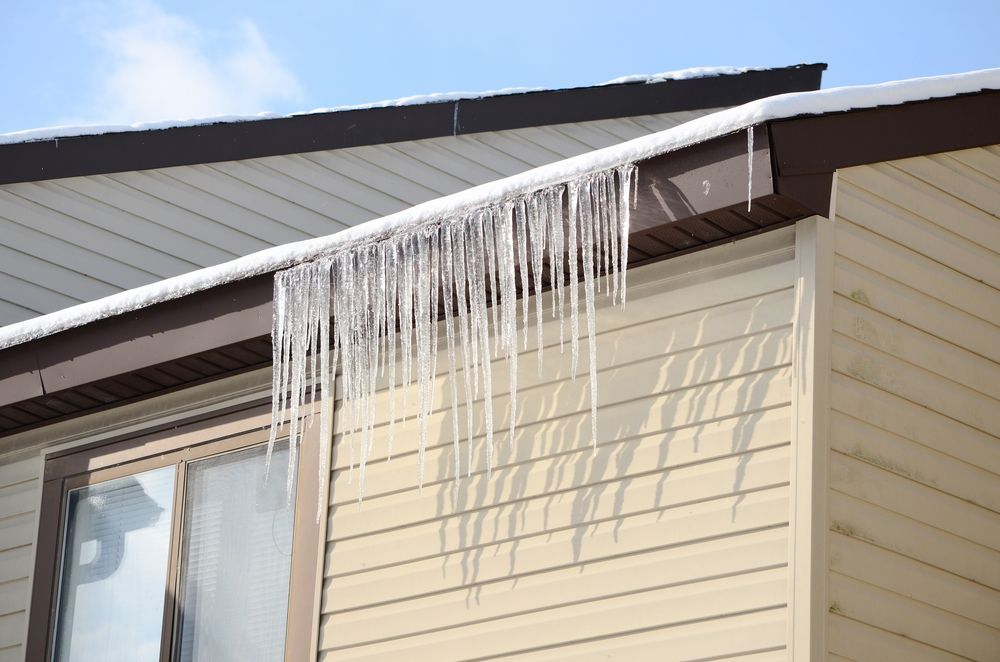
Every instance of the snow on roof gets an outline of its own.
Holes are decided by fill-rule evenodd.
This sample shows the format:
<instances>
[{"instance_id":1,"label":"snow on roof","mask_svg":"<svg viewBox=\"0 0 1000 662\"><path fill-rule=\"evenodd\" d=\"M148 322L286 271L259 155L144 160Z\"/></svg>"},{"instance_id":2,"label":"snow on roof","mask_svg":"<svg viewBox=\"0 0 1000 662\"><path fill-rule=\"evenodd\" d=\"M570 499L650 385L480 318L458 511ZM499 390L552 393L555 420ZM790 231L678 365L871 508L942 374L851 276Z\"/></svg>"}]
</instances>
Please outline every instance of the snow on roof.
<instances>
[{"instance_id":1,"label":"snow on roof","mask_svg":"<svg viewBox=\"0 0 1000 662\"><path fill-rule=\"evenodd\" d=\"M27 142L135 131L143 131L226 123L231 123L283 118L314 114L437 103L545 91L552 88L532 87L512 87L485 91L460 91L419 95L359 104L317 108L285 115L267 112L248 115L228 115L211 117L142 122L122 125L103 124L54 126L0 133L0 145ZM723 66L690 68L654 74L625 76L598 84L602 86L631 83L657 83L669 80L683 80L702 77L742 74L751 71L762 71L768 68Z\"/></svg>"},{"instance_id":2,"label":"snow on roof","mask_svg":"<svg viewBox=\"0 0 1000 662\"><path fill-rule=\"evenodd\" d=\"M516 195L571 181L580 176L661 155L770 120L892 105L1000 88L1000 68L950 75L777 95L704 116L667 130L554 163L433 200L334 234L274 247L250 255L0 328L0 349L231 282L281 269L380 239L402 230L408 230L473 209L492 205Z\"/></svg>"},{"instance_id":3,"label":"snow on roof","mask_svg":"<svg viewBox=\"0 0 1000 662\"><path fill-rule=\"evenodd\" d=\"M611 85L641 83L648 84L664 82L668 80L681 80L728 75L736 75L746 73L750 71L766 71L768 67L747 67L725 66L716 66L714 67L695 67L652 74L637 74L618 77L600 84L605 86Z\"/></svg>"}]
</instances>

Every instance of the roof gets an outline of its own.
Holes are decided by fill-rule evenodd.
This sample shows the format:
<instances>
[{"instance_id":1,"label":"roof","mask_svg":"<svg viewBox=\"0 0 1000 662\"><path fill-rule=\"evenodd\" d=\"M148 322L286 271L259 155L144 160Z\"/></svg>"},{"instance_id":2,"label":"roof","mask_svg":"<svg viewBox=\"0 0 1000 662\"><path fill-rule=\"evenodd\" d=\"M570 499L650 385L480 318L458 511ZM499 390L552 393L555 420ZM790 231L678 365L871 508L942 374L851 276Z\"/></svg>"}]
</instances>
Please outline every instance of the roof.
<instances>
[{"instance_id":1,"label":"roof","mask_svg":"<svg viewBox=\"0 0 1000 662\"><path fill-rule=\"evenodd\" d=\"M540 188L624 163L639 163L639 202L629 246L639 254L654 260L781 226L828 210L832 172L839 167L1000 142L1000 127L993 121L1000 109L1000 69L958 75L777 96L714 114L664 132L560 162L424 204L329 237L292 244L90 304L0 331L0 343L8 347L0 353L0 412L9 430L89 409L84 400L112 403L158 392L170 387L265 364L270 360L266 337L270 327L271 271L278 269L471 207L490 205L514 193ZM744 213L747 201L746 176L747 150L744 132L754 130L752 207ZM687 247L671 246L662 233L683 228L690 240ZM711 196L701 192L706 175L727 185L713 187ZM700 235L699 226L715 227L716 236ZM745 224L742 229L724 224L727 217ZM659 243L658 253L648 253L651 243Z\"/></svg>"},{"instance_id":2,"label":"roof","mask_svg":"<svg viewBox=\"0 0 1000 662\"><path fill-rule=\"evenodd\" d=\"M138 127L69 127L62 131L17 132L0 141L0 184L201 163L208 163L510 129L735 105L759 98L792 91L818 89L825 64L806 64L760 70L725 69L713 76L671 77L664 74L582 88L447 95L430 95L358 107L315 111L282 117L233 117L142 125ZM93 135L82 135L83 131L99 131Z\"/></svg>"},{"instance_id":3,"label":"roof","mask_svg":"<svg viewBox=\"0 0 1000 662\"><path fill-rule=\"evenodd\" d=\"M441 95L379 103L370 108L308 114L317 131L278 122L248 121L140 130L73 138L61 130L64 137L19 145L0 145L0 170L8 165L23 180L31 178L15 147L32 150L44 175L56 178L0 183L0 327L220 263L270 247L331 234L438 197L670 127L721 109L704 103L738 103L780 92L817 89L824 64L728 74L688 81L691 71L641 78L648 81L533 94L490 93L488 97ZM202 151L238 147L229 132L238 126L241 148L256 149L269 140L288 153L206 163L204 154L182 152L189 147ZM462 127L472 102L480 115L492 107L514 104L529 126L511 128L517 116L496 111L496 130L467 132ZM367 140L408 136L412 139L295 153L295 140L320 138L327 146L363 142L357 134L364 126L382 131ZM150 169L101 172L100 162L126 153L130 149ZM66 177L68 162L78 157L90 170ZM428 112L449 122L447 126L425 124ZM186 143L187 131L197 131L197 139ZM454 119L460 124L458 135L452 135Z\"/></svg>"}]
</instances>

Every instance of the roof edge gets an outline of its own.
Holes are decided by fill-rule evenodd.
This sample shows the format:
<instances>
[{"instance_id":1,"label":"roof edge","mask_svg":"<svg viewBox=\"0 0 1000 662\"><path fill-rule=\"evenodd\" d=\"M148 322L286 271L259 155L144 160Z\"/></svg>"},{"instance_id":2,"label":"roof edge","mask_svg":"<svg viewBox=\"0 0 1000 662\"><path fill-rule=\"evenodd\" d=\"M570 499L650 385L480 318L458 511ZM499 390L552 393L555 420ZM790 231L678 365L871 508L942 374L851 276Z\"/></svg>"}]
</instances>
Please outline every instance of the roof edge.
<instances>
[{"instance_id":1,"label":"roof edge","mask_svg":"<svg viewBox=\"0 0 1000 662\"><path fill-rule=\"evenodd\" d=\"M826 64L818 63L699 77L609 84L554 90L527 91L416 104L390 105L388 101L364 108L298 114L282 117L199 122L192 125L107 132L0 144L0 184L245 159L519 128L738 105L777 94L818 90Z\"/></svg>"},{"instance_id":2,"label":"roof edge","mask_svg":"<svg viewBox=\"0 0 1000 662\"><path fill-rule=\"evenodd\" d=\"M670 129L557 162L410 207L399 212L355 226L335 234L270 248L218 265L208 267L0 328L0 350L70 329L226 284L278 270L404 231L476 208L497 204L519 194L569 182L584 175L642 161L743 130L764 122L808 116L868 113L888 107L916 107L914 103L974 96L978 92L1000 91L1000 68L959 74L775 96L704 116ZM829 172L836 169L839 163L821 159ZM989 94L994 106L1000 101L1000 94ZM919 146L919 135L910 142Z\"/></svg>"}]
</instances>

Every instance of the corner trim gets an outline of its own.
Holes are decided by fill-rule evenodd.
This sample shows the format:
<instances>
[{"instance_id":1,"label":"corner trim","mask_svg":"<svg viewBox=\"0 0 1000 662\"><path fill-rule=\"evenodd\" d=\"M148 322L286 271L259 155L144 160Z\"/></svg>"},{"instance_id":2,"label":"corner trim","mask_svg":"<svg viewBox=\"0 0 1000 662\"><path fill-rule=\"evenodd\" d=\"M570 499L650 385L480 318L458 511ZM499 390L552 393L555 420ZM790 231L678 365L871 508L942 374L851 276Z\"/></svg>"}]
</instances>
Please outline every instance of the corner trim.
<instances>
[{"instance_id":1,"label":"corner trim","mask_svg":"<svg viewBox=\"0 0 1000 662\"><path fill-rule=\"evenodd\" d=\"M795 266L795 306L793 322L793 339L791 487L789 545L789 588L788 648L790 660L822 660L826 658L827 642L827 576L828 524L827 495L828 479L833 253L833 220L815 216L796 223Z\"/></svg>"}]
</instances>

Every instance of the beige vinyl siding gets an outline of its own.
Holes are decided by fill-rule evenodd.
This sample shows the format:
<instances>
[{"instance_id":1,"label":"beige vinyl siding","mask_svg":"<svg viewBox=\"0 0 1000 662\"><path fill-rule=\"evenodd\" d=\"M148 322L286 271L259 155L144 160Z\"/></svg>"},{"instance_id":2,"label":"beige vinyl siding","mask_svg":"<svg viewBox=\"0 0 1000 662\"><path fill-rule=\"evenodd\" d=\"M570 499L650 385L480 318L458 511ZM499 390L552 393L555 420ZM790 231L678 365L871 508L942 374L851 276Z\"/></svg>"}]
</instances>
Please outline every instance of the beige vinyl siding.
<instances>
[{"instance_id":1,"label":"beige vinyl siding","mask_svg":"<svg viewBox=\"0 0 1000 662\"><path fill-rule=\"evenodd\" d=\"M995 146L845 169L838 176L832 347L829 572L829 647L832 654L855 660L997 659L1000 645L1000 421L1000 148Z\"/></svg>"},{"instance_id":2,"label":"beige vinyl siding","mask_svg":"<svg viewBox=\"0 0 1000 662\"><path fill-rule=\"evenodd\" d=\"M234 161L0 185L0 325L9 324L289 242L327 235L422 202L559 160L672 127L717 109L699 110L500 131Z\"/></svg>"},{"instance_id":3,"label":"beige vinyl siding","mask_svg":"<svg viewBox=\"0 0 1000 662\"><path fill-rule=\"evenodd\" d=\"M387 424L377 426L363 504L357 502L357 473L351 478L342 411L338 408L320 635L321 660L389 659L650 660L716 658L741 655L752 661L785 657L788 548L792 286L791 230L747 242L781 250L711 268L703 265L733 257L730 246L633 271L627 313L602 304L598 311L599 412L597 452L590 449L586 354L581 355L581 376L571 381L569 354L559 356L557 327L546 320L544 372L539 376L533 347L521 356L519 367L519 427L513 446L506 441L508 393L503 363L493 364L498 463L489 479L481 469L462 482L453 502L451 412L444 360L439 361L424 487L417 489L417 422L397 425L393 460L386 461ZM482 466L482 416L476 416L475 441L478 467ZM378 393L378 410L384 420L389 394ZM696 259L703 268L684 276Z\"/></svg>"},{"instance_id":4,"label":"beige vinyl siding","mask_svg":"<svg viewBox=\"0 0 1000 662\"><path fill-rule=\"evenodd\" d=\"M29 580L36 529L40 465L40 457L34 456L13 461L5 460L0 465L0 662L5 662L22 659L28 602Z\"/></svg>"}]
</instances>

